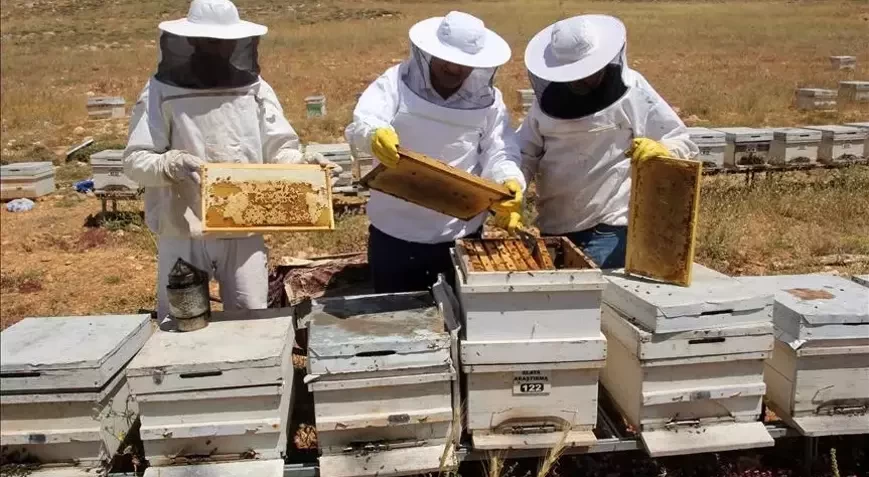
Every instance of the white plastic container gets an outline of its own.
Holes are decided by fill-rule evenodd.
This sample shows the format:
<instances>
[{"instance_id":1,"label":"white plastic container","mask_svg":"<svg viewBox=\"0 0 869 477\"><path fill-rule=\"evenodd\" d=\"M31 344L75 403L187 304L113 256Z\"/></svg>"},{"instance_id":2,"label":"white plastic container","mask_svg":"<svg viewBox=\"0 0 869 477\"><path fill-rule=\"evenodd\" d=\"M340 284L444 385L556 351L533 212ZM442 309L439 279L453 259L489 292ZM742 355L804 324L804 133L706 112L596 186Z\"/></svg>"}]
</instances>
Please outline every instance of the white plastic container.
<instances>
[{"instance_id":1,"label":"white plastic container","mask_svg":"<svg viewBox=\"0 0 869 477\"><path fill-rule=\"evenodd\" d=\"M772 129L760 129L740 127L732 128L716 128L717 131L725 132L726 142L724 162L725 166L733 168L744 166L763 165L767 163L770 148L773 137Z\"/></svg>"},{"instance_id":2,"label":"white plastic container","mask_svg":"<svg viewBox=\"0 0 869 477\"><path fill-rule=\"evenodd\" d=\"M139 188L138 184L127 176L124 172L123 159L123 150L104 150L90 156L90 163L92 168L94 187L95 191L137 191Z\"/></svg>"},{"instance_id":3,"label":"white plastic container","mask_svg":"<svg viewBox=\"0 0 869 477\"><path fill-rule=\"evenodd\" d=\"M688 127L690 138L699 148L699 155L696 159L702 162L704 167L713 168L720 168L724 167L724 161L726 142L725 134L723 132L701 127Z\"/></svg>"},{"instance_id":4,"label":"white plastic container","mask_svg":"<svg viewBox=\"0 0 869 477\"><path fill-rule=\"evenodd\" d=\"M856 64L857 58L854 56L830 56L830 60L832 69L837 70L852 70L856 69Z\"/></svg>"},{"instance_id":5,"label":"white plastic container","mask_svg":"<svg viewBox=\"0 0 869 477\"><path fill-rule=\"evenodd\" d=\"M779 165L813 164L817 162L818 156L818 150L821 143L821 131L801 128L781 128L773 130L773 141L771 146L769 163Z\"/></svg>"},{"instance_id":6,"label":"white plastic container","mask_svg":"<svg viewBox=\"0 0 869 477\"><path fill-rule=\"evenodd\" d=\"M768 388L767 397L776 414L808 436L844 435L869 433L869 305L869 289L841 277L825 275L802 275L797 276L745 277L739 279L753 287L772 290L775 294L773 314L777 338L773 355L766 365L765 378Z\"/></svg>"},{"instance_id":7,"label":"white plastic container","mask_svg":"<svg viewBox=\"0 0 869 477\"><path fill-rule=\"evenodd\" d=\"M869 130L847 126L833 125L825 126L811 126L806 128L821 131L822 135L822 141L819 149L818 158L820 162L831 164L851 161L860 158L863 154Z\"/></svg>"},{"instance_id":8,"label":"white plastic container","mask_svg":"<svg viewBox=\"0 0 869 477\"><path fill-rule=\"evenodd\" d=\"M796 90L795 97L797 108L801 110L820 111L835 111L837 107L838 92L835 90L816 88L800 88Z\"/></svg>"},{"instance_id":9,"label":"white plastic container","mask_svg":"<svg viewBox=\"0 0 869 477\"><path fill-rule=\"evenodd\" d=\"M864 142L863 159L869 159L869 122L857 122L855 123L846 123L845 126L859 128L867 132L867 137Z\"/></svg>"},{"instance_id":10,"label":"white plastic container","mask_svg":"<svg viewBox=\"0 0 869 477\"><path fill-rule=\"evenodd\" d=\"M606 365L601 376L601 381L628 422L638 431L649 454L654 457L772 446L775 442L759 420L765 387L763 380L764 359L769 358L773 343L773 328L770 322L672 333L652 333L636 325L634 319L605 304L603 310L603 328L609 343Z\"/></svg>"},{"instance_id":11,"label":"white plastic container","mask_svg":"<svg viewBox=\"0 0 869 477\"><path fill-rule=\"evenodd\" d=\"M95 97L87 99L87 108L89 119L112 119L123 118L126 116L125 107L125 100L121 97Z\"/></svg>"},{"instance_id":12,"label":"white plastic container","mask_svg":"<svg viewBox=\"0 0 869 477\"><path fill-rule=\"evenodd\" d=\"M326 116L326 97L322 95L321 95L307 97L305 98L307 118L317 118Z\"/></svg>"},{"instance_id":13,"label":"white plastic container","mask_svg":"<svg viewBox=\"0 0 869 477\"><path fill-rule=\"evenodd\" d=\"M865 102L869 102L869 81L840 81L839 86L838 97L843 103L850 102L855 102L860 103Z\"/></svg>"},{"instance_id":14,"label":"white plastic container","mask_svg":"<svg viewBox=\"0 0 869 477\"><path fill-rule=\"evenodd\" d=\"M27 318L0 333L0 445L10 451L24 452L46 464L80 463L85 466L101 464L114 456L138 414L137 404L130 399L123 369L152 333L149 315L107 315L71 317Z\"/></svg>"},{"instance_id":15,"label":"white plastic container","mask_svg":"<svg viewBox=\"0 0 869 477\"><path fill-rule=\"evenodd\" d=\"M308 374L305 379L314 396L316 424L320 451L320 469L323 475L363 476L383 474L383 465L389 469L388 475L409 475L437 471L447 445L458 439L458 432L453 429L455 371L451 355L451 336L445 329L444 318L428 292L319 299L314 303L308 317Z\"/></svg>"},{"instance_id":16,"label":"white plastic container","mask_svg":"<svg viewBox=\"0 0 869 477\"><path fill-rule=\"evenodd\" d=\"M10 200L20 198L37 198L55 192L55 173L51 162L25 162L0 166L0 200Z\"/></svg>"},{"instance_id":17,"label":"white plastic container","mask_svg":"<svg viewBox=\"0 0 869 477\"><path fill-rule=\"evenodd\" d=\"M206 455L215 459L236 458L253 453L253 458L266 460L281 458L285 452L292 398L293 369L290 356L294 336L292 308L212 313L208 326L199 330L183 333L160 331L153 335L127 369L128 382L141 411L141 434L147 460L154 466L170 465L183 458Z\"/></svg>"}]
</instances>

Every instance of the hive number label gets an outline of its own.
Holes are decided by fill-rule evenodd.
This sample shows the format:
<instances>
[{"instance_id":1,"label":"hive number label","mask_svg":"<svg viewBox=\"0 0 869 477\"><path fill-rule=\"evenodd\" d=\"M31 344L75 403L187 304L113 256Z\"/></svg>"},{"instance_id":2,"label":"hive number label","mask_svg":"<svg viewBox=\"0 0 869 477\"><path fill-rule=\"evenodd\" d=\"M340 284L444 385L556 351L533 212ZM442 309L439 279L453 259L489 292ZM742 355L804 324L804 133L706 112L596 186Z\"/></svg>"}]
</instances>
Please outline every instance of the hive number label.
<instances>
[{"instance_id":1,"label":"hive number label","mask_svg":"<svg viewBox=\"0 0 869 477\"><path fill-rule=\"evenodd\" d=\"M534 370L514 372L513 385L513 395L548 395L551 387L550 376L550 371Z\"/></svg>"}]
</instances>

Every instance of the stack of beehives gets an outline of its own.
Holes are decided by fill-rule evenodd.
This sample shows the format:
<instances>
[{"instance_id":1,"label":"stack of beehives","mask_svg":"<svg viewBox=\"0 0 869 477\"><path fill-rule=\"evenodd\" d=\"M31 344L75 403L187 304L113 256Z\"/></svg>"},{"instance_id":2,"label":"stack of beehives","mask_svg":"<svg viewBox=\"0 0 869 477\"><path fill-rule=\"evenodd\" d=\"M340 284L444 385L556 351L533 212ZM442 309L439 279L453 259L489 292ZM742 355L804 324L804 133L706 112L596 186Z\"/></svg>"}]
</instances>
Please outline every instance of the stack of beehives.
<instances>
[{"instance_id":1,"label":"stack of beehives","mask_svg":"<svg viewBox=\"0 0 869 477\"><path fill-rule=\"evenodd\" d=\"M803 275L797 276L744 277L739 280L753 288L775 294L775 304L772 312L776 336L775 348L772 357L767 363L765 373L768 400L775 413L807 436L839 435L869 433L869 289L844 278L826 275Z\"/></svg>"},{"instance_id":2,"label":"stack of beehives","mask_svg":"<svg viewBox=\"0 0 869 477\"><path fill-rule=\"evenodd\" d=\"M293 370L290 357L294 335L292 309L214 312L207 327L194 331L181 333L157 331L128 366L127 376L131 392L139 405L141 417L140 433L147 459L152 466L166 466L204 457L216 460L237 460L241 459L280 460L285 453L291 403ZM238 472L222 475L245 475Z\"/></svg>"},{"instance_id":3,"label":"stack of beehives","mask_svg":"<svg viewBox=\"0 0 869 477\"><path fill-rule=\"evenodd\" d=\"M464 336L460 345L462 370L467 376L466 396L467 424L476 449L541 448L553 447L562 440L567 446L583 446L596 442L592 432L597 416L598 373L605 360L606 342L600 330L600 308L602 291L606 283L599 269L565 238L551 238L538 241L537 250L527 250L521 240L466 240L457 242L453 255L459 301L462 309Z\"/></svg>"},{"instance_id":4,"label":"stack of beehives","mask_svg":"<svg viewBox=\"0 0 869 477\"><path fill-rule=\"evenodd\" d=\"M451 468L455 463L453 443L459 438L460 421L454 418L454 385L456 373L451 356L451 337L445 330L444 317L428 293L408 293L319 299L308 314L300 320L300 326L308 325L308 374L305 379L314 397L316 426L320 451L320 473L333 477L393 476L423 474Z\"/></svg>"},{"instance_id":5,"label":"stack of beehives","mask_svg":"<svg viewBox=\"0 0 869 477\"><path fill-rule=\"evenodd\" d=\"M764 360L769 357L773 343L773 329L769 315L773 295L756 291L734 279L694 263L692 285L687 287L664 284L615 272L607 276L610 282L604 294L603 329L608 341L607 363L602 375L603 384L624 416L640 434L646 448L652 456L661 456L771 446L775 442L759 420L765 388L763 378Z\"/></svg>"},{"instance_id":6,"label":"stack of beehives","mask_svg":"<svg viewBox=\"0 0 869 477\"><path fill-rule=\"evenodd\" d=\"M147 340L152 331L149 315L109 315L73 317L28 318L4 330L0 336L0 439L6 459L15 454L27 462L37 461L44 464L75 464L84 468L103 465L115 455L138 414L136 403L130 399L124 371L126 365ZM70 469L62 469L57 475L72 475Z\"/></svg>"},{"instance_id":7,"label":"stack of beehives","mask_svg":"<svg viewBox=\"0 0 869 477\"><path fill-rule=\"evenodd\" d=\"M321 154L328 160L340 166L342 171L333 187L336 188L345 188L350 186L354 183L353 170L353 162L350 145L346 143L340 143L336 144L309 144L305 146L305 152L315 152Z\"/></svg>"}]
</instances>

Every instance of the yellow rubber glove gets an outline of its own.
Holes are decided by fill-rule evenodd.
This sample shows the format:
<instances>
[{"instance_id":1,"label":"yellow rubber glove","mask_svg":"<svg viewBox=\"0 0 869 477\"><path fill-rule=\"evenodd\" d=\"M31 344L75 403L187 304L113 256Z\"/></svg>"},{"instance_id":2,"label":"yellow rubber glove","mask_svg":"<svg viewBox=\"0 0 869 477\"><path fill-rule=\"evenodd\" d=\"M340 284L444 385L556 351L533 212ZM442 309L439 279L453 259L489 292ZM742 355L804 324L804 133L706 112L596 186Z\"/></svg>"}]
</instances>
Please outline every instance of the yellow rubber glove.
<instances>
[{"instance_id":1,"label":"yellow rubber glove","mask_svg":"<svg viewBox=\"0 0 869 477\"><path fill-rule=\"evenodd\" d=\"M670 151L662 144L654 140L646 138L635 138L632 143L632 147L627 154L635 160L640 161L655 157L671 157Z\"/></svg>"},{"instance_id":2,"label":"yellow rubber glove","mask_svg":"<svg viewBox=\"0 0 869 477\"><path fill-rule=\"evenodd\" d=\"M521 210L523 199L523 194L521 186L519 182L513 179L509 179L503 184L514 196L495 205L492 208L495 213L495 224L499 227L511 233L521 226Z\"/></svg>"},{"instance_id":3,"label":"yellow rubber glove","mask_svg":"<svg viewBox=\"0 0 869 477\"><path fill-rule=\"evenodd\" d=\"M392 128L378 128L375 132L372 138L371 148L374 155L380 163L387 167L396 167L399 161L398 147L399 143L399 139L397 134Z\"/></svg>"}]
</instances>

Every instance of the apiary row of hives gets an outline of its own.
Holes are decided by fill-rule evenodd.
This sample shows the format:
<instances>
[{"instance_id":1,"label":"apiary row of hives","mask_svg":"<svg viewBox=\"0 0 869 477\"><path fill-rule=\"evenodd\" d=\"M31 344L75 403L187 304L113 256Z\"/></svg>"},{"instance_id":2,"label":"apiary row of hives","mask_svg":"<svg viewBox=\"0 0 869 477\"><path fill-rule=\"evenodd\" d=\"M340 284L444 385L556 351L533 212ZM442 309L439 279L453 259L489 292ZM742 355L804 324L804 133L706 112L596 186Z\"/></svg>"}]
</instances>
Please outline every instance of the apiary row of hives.
<instances>
[{"instance_id":1,"label":"apiary row of hives","mask_svg":"<svg viewBox=\"0 0 869 477\"><path fill-rule=\"evenodd\" d=\"M738 168L769 165L787 165L840 164L869 158L869 121L843 125L809 126L798 128L751 128L741 127L712 129L699 127L688 128L691 139L697 144L700 154L697 159L703 162L705 168Z\"/></svg>"}]
</instances>

